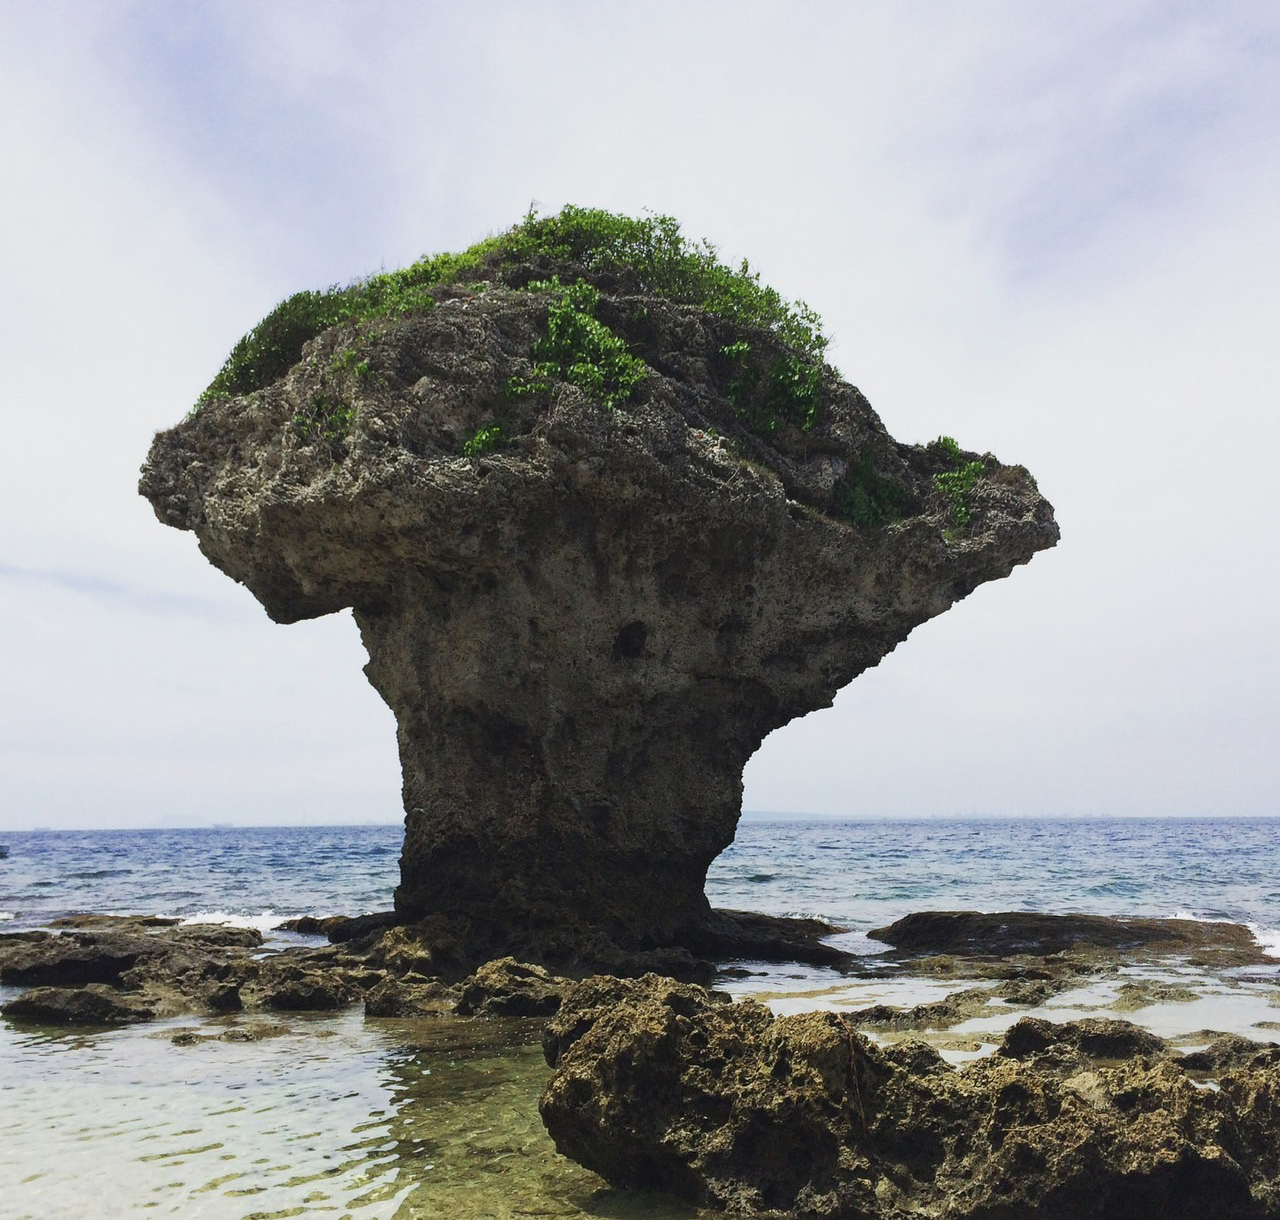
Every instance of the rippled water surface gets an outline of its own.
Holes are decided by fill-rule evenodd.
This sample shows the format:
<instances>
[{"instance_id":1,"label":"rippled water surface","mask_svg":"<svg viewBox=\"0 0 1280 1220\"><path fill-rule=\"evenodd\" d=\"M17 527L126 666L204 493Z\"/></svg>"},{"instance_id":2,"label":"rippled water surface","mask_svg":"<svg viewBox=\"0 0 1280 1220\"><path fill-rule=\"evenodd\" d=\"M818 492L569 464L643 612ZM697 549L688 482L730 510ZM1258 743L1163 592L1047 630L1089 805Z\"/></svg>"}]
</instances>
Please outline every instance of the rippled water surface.
<instances>
[{"instance_id":1,"label":"rippled water surface","mask_svg":"<svg viewBox=\"0 0 1280 1220\"><path fill-rule=\"evenodd\" d=\"M537 1115L536 1100L546 1075L535 1024L453 1020L368 1022L356 1010L336 1018L169 1023L78 1035L33 1035L0 1030L0 1183L0 1215L14 1218L176 1216L205 1220L316 1216L418 1220L453 1217L606 1216L638 1220L686 1220L698 1214L669 1200L622 1194L555 1153ZM232 1040L253 1027L266 1034L257 1041ZM173 1042L185 1030L197 1032L194 1045Z\"/></svg>"}]
</instances>

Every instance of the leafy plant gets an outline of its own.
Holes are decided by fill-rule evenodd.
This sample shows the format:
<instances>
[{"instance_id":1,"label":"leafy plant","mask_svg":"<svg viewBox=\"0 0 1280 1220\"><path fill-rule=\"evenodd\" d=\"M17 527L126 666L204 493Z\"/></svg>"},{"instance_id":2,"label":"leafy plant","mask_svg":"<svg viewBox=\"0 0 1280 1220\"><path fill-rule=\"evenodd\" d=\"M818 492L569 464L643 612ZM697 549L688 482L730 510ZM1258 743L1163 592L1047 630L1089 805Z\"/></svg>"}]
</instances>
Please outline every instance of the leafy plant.
<instances>
[{"instance_id":1,"label":"leafy plant","mask_svg":"<svg viewBox=\"0 0 1280 1220\"><path fill-rule=\"evenodd\" d=\"M507 236L512 250L524 257L540 254L575 264L593 281L604 275L633 277L635 292L656 294L681 303L693 304L728 320L773 331L786 345L819 359L828 345L818 315L803 302L789 302L761 281L745 259L736 270L718 261L716 249L709 241L693 242L681 235L679 223L670 216L656 215L640 219L569 205L556 215L543 218L531 214Z\"/></svg>"},{"instance_id":2,"label":"leafy plant","mask_svg":"<svg viewBox=\"0 0 1280 1220\"><path fill-rule=\"evenodd\" d=\"M907 490L894 479L882 475L875 469L873 452L867 448L860 456L857 462L851 465L842 483L837 487L833 499L838 514L860 528L876 528L900 519L904 513L908 498Z\"/></svg>"},{"instance_id":3,"label":"leafy plant","mask_svg":"<svg viewBox=\"0 0 1280 1220\"><path fill-rule=\"evenodd\" d=\"M551 280L531 283L528 288L556 294L548 309L547 331L534 343L533 354L535 361L532 376L526 379L513 378L508 389L518 395L547 392L558 379L578 386L602 405L612 408L626 400L647 371L643 361L631 355L624 340L595 317L600 292L581 279L567 287L555 275Z\"/></svg>"},{"instance_id":4,"label":"leafy plant","mask_svg":"<svg viewBox=\"0 0 1280 1220\"><path fill-rule=\"evenodd\" d=\"M502 427L498 424L490 424L480 428L474 435L462 445L462 454L467 457L478 457L497 448L506 439Z\"/></svg>"},{"instance_id":5,"label":"leafy plant","mask_svg":"<svg viewBox=\"0 0 1280 1220\"><path fill-rule=\"evenodd\" d=\"M956 526L963 526L968 524L971 518L969 495L976 481L985 471L985 464L979 460L974 460L960 466L954 470L941 473L934 476L934 486L948 501L952 520Z\"/></svg>"},{"instance_id":6,"label":"leafy plant","mask_svg":"<svg viewBox=\"0 0 1280 1220\"><path fill-rule=\"evenodd\" d=\"M764 371L754 359L750 343L744 339L721 348L734 369L726 392L739 418L754 431L770 434L776 433L785 423L791 423L808 432L821 421L822 405L821 387L822 367L818 361L794 352L777 355Z\"/></svg>"},{"instance_id":7,"label":"leafy plant","mask_svg":"<svg viewBox=\"0 0 1280 1220\"><path fill-rule=\"evenodd\" d=\"M307 409L296 413L292 421L295 431L303 438L309 440L321 440L335 446L348 435L355 419L356 412L355 407L325 393L316 393Z\"/></svg>"},{"instance_id":8,"label":"leafy plant","mask_svg":"<svg viewBox=\"0 0 1280 1220\"><path fill-rule=\"evenodd\" d=\"M330 362L330 369L339 372L349 372L361 380L367 380L371 374L371 369L368 360L359 358L358 352L352 348L346 348L333 356Z\"/></svg>"}]
</instances>

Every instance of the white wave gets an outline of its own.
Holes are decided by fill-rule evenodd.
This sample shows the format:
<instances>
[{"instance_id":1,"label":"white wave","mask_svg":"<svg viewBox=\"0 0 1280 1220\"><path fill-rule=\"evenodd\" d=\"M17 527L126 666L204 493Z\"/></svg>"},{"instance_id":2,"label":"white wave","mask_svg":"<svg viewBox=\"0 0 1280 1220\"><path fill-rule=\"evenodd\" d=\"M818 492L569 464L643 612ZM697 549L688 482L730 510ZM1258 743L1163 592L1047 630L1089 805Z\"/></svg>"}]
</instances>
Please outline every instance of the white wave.
<instances>
[{"instance_id":1,"label":"white wave","mask_svg":"<svg viewBox=\"0 0 1280 1220\"><path fill-rule=\"evenodd\" d=\"M1262 925L1250 922L1245 924L1265 954L1271 957L1280 958L1280 929L1266 927Z\"/></svg>"},{"instance_id":2,"label":"white wave","mask_svg":"<svg viewBox=\"0 0 1280 1220\"><path fill-rule=\"evenodd\" d=\"M289 917L277 915L269 909L257 915L237 914L224 911L202 911L190 916L184 917L181 922L183 926L198 924L218 924L236 927L253 928L264 934L271 932L280 926Z\"/></svg>"},{"instance_id":3,"label":"white wave","mask_svg":"<svg viewBox=\"0 0 1280 1220\"><path fill-rule=\"evenodd\" d=\"M15 912L0 911L0 921L7 921L16 918Z\"/></svg>"},{"instance_id":4,"label":"white wave","mask_svg":"<svg viewBox=\"0 0 1280 1220\"><path fill-rule=\"evenodd\" d=\"M1270 957L1280 958L1280 928L1268 927L1252 921L1238 921L1221 914L1204 916L1184 909L1177 911L1174 918L1200 922L1242 922L1243 926L1251 933L1264 954Z\"/></svg>"}]
</instances>

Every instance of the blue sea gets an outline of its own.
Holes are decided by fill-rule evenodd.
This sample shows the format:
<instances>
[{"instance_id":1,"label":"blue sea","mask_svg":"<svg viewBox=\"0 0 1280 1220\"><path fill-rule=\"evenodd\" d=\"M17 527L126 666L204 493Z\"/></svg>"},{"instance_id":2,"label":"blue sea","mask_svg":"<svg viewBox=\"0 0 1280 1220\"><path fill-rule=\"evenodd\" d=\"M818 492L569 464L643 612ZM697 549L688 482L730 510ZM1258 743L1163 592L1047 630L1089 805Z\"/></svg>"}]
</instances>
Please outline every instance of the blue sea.
<instances>
[{"instance_id":1,"label":"blue sea","mask_svg":"<svg viewBox=\"0 0 1280 1220\"><path fill-rule=\"evenodd\" d=\"M189 1018L102 1032L32 1031L0 1022L0 1220L154 1216L246 1220L293 1216L425 1220L429 1217L603 1216L671 1220L699 1214L667 1199L619 1193L555 1153L538 1120L535 1103L547 1070L528 1026L459 1020L369 1021L356 1009L334 1016L235 1015L211 1020ZM864 953L877 949L867 932L913 910L1023 910L1224 919L1247 924L1277 964L1228 978L1174 964L1161 981L1178 983L1189 1000L1123 1014L1189 1046L1211 1028L1279 1039L1280 1035L1280 819L788 821L743 820L736 841L711 868L706 889L713 906L821 917L850 929L842 943ZM287 916L387 910L398 875L401 829L388 826L0 833L0 932L36 927L70 912L152 913L257 926L270 936ZM754 994L780 1011L914 1002L968 986L963 979L849 979L818 970L774 966L732 983L736 995ZM1103 1012L1137 970L1056 998L1040 1014L1058 1020ZM951 1031L944 1051L956 1063L985 1051L1004 1026L989 1020ZM233 1037L247 1028L264 1036L253 1042Z\"/></svg>"}]
</instances>

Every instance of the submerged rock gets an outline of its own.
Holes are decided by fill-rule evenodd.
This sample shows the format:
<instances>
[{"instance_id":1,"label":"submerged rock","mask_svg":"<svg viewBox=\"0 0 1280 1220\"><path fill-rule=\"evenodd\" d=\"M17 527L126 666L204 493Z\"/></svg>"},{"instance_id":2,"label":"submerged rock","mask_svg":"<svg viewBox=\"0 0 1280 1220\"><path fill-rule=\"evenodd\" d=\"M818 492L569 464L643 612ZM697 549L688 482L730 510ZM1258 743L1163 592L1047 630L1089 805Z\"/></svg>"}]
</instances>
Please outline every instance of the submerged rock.
<instances>
[{"instance_id":1,"label":"submerged rock","mask_svg":"<svg viewBox=\"0 0 1280 1220\"><path fill-rule=\"evenodd\" d=\"M407 826L395 910L404 923L442 914L466 934L470 963L505 952L547 960L606 961L623 953L718 943L702 888L709 863L731 842L740 812L743 766L770 731L819 707L904 640L913 628L1058 540L1052 511L1026 470L943 443L908 445L892 440L865 398L824 364L810 314L788 309L744 272L707 272L708 258L658 224L572 211L526 223L445 276L436 261L335 294L295 297L244 340L213 392L186 421L155 438L140 485L162 523L195 532L204 555L255 595L282 624L352 608L370 659L365 673L396 715ZM350 306L348 322L298 331L291 320Z\"/></svg>"},{"instance_id":2,"label":"submerged rock","mask_svg":"<svg viewBox=\"0 0 1280 1220\"><path fill-rule=\"evenodd\" d=\"M752 1001L729 1005L702 989L651 976L640 980L589 979L570 991L548 1029L544 1047L555 1070L540 1103L545 1123L560 1150L620 1186L665 1190L696 1202L743 1213L868 1220L900 1220L925 1214L955 1220L1251 1220L1280 1216L1280 1063L1263 1054L1221 1076L1218 1090L1197 1087L1178 1060L1148 1035L1118 1022L1081 1023L1035 1045L1019 1031L1005 1051L955 1071L921 1041L878 1048L838 1014L827 1012L777 1018ZM1137 1053L1120 1063L1092 1058L1094 1051Z\"/></svg>"}]
</instances>

